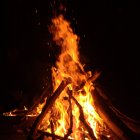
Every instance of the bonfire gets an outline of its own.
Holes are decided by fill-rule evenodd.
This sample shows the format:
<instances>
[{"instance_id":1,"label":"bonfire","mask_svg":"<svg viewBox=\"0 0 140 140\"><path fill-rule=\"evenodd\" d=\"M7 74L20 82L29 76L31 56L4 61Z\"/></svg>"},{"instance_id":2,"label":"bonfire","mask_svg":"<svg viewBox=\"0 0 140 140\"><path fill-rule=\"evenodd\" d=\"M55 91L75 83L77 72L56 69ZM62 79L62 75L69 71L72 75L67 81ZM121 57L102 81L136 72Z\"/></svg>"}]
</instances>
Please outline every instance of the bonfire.
<instances>
[{"instance_id":1,"label":"bonfire","mask_svg":"<svg viewBox=\"0 0 140 140\"><path fill-rule=\"evenodd\" d=\"M28 135L28 139L37 139L43 136L43 140L57 139L61 139L65 140L69 139L76 140L104 140L106 139L111 140L115 140L120 139L127 140L131 139L132 131L121 121L116 112L114 108L109 105L107 101L109 99L104 95L102 94L101 90L96 87L95 84L96 79L100 76L101 72L96 72L92 73L91 71L85 71L84 66L80 61L80 57L78 45L80 39L73 31L69 22L65 19L63 15L58 15L60 16L56 16L52 19L52 23L49 29L50 33L52 34L53 40L60 49L60 53L57 59L55 66L52 67L52 80L53 90L51 96L41 96L39 99L31 109L29 109L25 115L25 117L37 116L30 130ZM13 116L14 112L10 112L9 114L3 114L5 115L9 115ZM43 103L40 102L42 97L45 99Z\"/></svg>"}]
</instances>

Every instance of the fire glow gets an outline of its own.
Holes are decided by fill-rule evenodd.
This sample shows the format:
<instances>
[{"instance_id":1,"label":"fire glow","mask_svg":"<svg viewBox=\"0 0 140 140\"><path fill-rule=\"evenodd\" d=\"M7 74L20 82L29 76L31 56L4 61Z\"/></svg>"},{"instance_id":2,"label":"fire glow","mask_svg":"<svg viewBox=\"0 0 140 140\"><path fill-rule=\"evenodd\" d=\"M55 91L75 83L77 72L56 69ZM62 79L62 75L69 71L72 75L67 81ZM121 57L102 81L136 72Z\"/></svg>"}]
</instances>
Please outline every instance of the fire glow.
<instances>
[{"instance_id":1,"label":"fire glow","mask_svg":"<svg viewBox=\"0 0 140 140\"><path fill-rule=\"evenodd\" d=\"M80 138L88 138L87 133L89 132L87 132L79 118L80 116L80 112L78 107L74 100L69 100L70 96L69 94L75 98L81 106L83 111L84 117L87 123L92 129L96 138L98 138L99 128L99 126L103 127L104 124L103 121L96 112L94 106L94 101L92 97L92 92L94 88L92 81L88 80L92 76L91 72L85 72L82 64L80 63L79 58L78 44L79 38L76 34L74 34L69 22L65 20L63 16L61 15L57 17L52 19L52 24L49 29L53 36L53 39L60 48L61 52L56 63L56 67L52 67L53 87L54 91L56 90L62 81L62 80L66 78L70 78L72 81L62 92L59 97L55 102L51 110L47 113L40 126L38 128L42 130L51 133L51 122L53 122L53 127L54 134L64 137L67 133L68 129L71 127L72 131L71 135L68 137L76 140ZM70 110L72 110L72 114L71 112Z\"/></svg>"},{"instance_id":2,"label":"fire glow","mask_svg":"<svg viewBox=\"0 0 140 140\"><path fill-rule=\"evenodd\" d=\"M64 19L63 15L59 15L59 16L52 19L52 25L48 28L53 37L53 40L60 49L60 53L56 62L56 66L52 68L52 76L53 94L58 89L65 79L70 79L70 81L64 88L60 93L61 93L47 112L39 124L36 124L37 129L41 132L45 132L48 134L52 134L57 137L64 139L72 139L76 140L83 139L81 140L92 139L101 139L100 136L105 134L109 139L110 135L110 132L103 120L98 114L94 105L94 100L92 96L94 88L93 82L97 79L100 73L95 73L93 76L91 71L86 72L83 66L80 61L78 48L79 38L73 31L68 21ZM47 97L43 103L38 105L38 107L32 112L27 113L26 116L40 116L47 101ZM8 116L15 116L14 111L13 111L2 114Z\"/></svg>"},{"instance_id":3,"label":"fire glow","mask_svg":"<svg viewBox=\"0 0 140 140\"><path fill-rule=\"evenodd\" d=\"M100 72L96 72L86 71L84 66L80 61L79 46L79 42L80 38L74 33L69 22L65 19L63 15L56 16L52 19L52 23L49 27L49 30L52 35L53 42L57 45L53 45L59 48L59 54L56 61L55 65L50 69L52 73L52 79L50 83L43 91L39 98L38 98L28 110L24 105L24 109L15 109L9 112L3 113L3 116L12 118L18 116L17 119L20 118L21 124L17 127L16 132L22 132L26 135L28 140L42 139L45 140L72 140L70 139L79 140L119 140L117 139L125 140L138 139L140 132L140 123L128 117L115 108L100 86L94 81L100 76ZM54 87L50 91L50 86ZM25 134L23 130L27 130Z\"/></svg>"}]
</instances>

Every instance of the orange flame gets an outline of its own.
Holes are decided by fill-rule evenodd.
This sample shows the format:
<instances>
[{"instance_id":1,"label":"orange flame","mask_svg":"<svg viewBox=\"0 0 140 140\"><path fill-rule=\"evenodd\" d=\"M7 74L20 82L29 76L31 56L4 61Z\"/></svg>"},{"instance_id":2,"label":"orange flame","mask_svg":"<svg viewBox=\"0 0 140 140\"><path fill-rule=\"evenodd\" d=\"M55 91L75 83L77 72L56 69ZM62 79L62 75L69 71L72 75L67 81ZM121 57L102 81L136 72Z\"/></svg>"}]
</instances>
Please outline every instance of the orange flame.
<instances>
[{"instance_id":1,"label":"orange flame","mask_svg":"<svg viewBox=\"0 0 140 140\"><path fill-rule=\"evenodd\" d=\"M92 82L88 81L89 75L89 73L91 77L91 72L86 72L85 72L83 67L79 60L79 56L78 45L79 37L75 34L74 34L69 22L65 20L63 16L61 15L57 17L52 19L52 24L49 29L50 29L50 31L53 35L53 39L60 48L61 52L56 63L56 67L52 67L53 86L54 90L55 91L58 87L63 79L69 76L72 80L72 84L69 84L67 88L64 90L56 101L51 111L47 114L40 127L40 129L44 129L48 132L51 132L51 126L50 122L52 119L54 127L54 132L56 135L63 136L66 134L71 124L70 120L69 105L70 107L68 100L69 97L68 90L71 90L74 97L79 103L82 106L84 114L85 119L87 123L92 129L97 139L98 137L98 131L97 124L103 125L103 121L102 120L96 112L94 107L94 103L92 97L91 92L94 88ZM80 114L77 106L72 100L72 109L73 123L72 134L68 137L76 140L82 137L82 133L88 133L84 128L81 123L79 119Z\"/></svg>"},{"instance_id":2,"label":"orange flame","mask_svg":"<svg viewBox=\"0 0 140 140\"><path fill-rule=\"evenodd\" d=\"M53 125L54 132L53 133L60 136L65 137L63 136L67 134L69 128L72 126L72 133L68 136L70 137L67 138L76 140L80 139L84 136L85 139L90 139L86 130L79 119L80 115L80 112L78 107L73 100L70 99L70 95L72 94L72 95L78 102L81 106L84 114L84 118L93 131L96 138L98 139L99 134L101 130L104 130L104 123L96 111L94 107L94 101L92 97L92 92L94 88L92 81L88 79L92 76L92 72L85 72L84 68L80 61L79 56L78 46L79 38L73 31L68 21L66 21L62 15L59 16L52 19L52 24L49 29L53 36L53 39L60 48L61 52L56 63L56 67L52 67L52 72L53 90L55 91L58 87L64 78L68 78L70 77L72 81L72 83L67 86L62 92L58 98L55 102L51 109L46 115L39 127L39 129L40 129L47 132L52 133L52 126L50 125ZM36 110L35 115L37 115L41 113L42 109L45 104L46 100L43 104L39 104L39 105ZM14 111L9 113L3 114L8 116L12 115L13 116ZM28 114L28 116L33 116L33 114ZM71 121L71 117L72 115L72 119ZM71 94L69 92L71 91Z\"/></svg>"}]
</instances>

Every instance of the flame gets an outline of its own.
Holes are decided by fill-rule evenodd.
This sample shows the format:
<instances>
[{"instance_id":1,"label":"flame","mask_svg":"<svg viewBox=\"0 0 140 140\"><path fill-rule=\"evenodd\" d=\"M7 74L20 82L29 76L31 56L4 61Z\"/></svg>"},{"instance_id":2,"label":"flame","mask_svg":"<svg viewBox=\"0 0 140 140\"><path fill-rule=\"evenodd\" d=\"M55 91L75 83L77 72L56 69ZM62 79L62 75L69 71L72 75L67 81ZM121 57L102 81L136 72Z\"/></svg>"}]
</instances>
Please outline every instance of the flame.
<instances>
[{"instance_id":1,"label":"flame","mask_svg":"<svg viewBox=\"0 0 140 140\"><path fill-rule=\"evenodd\" d=\"M56 62L56 66L52 68L52 79L54 92L65 78L71 78L72 83L67 86L62 92L52 107L48 112L40 125L38 129L51 133L53 132L56 135L63 137L68 133L68 129L71 129L72 131L68 138L71 139L77 140L82 138L87 139L91 139L88 135L88 131L84 127L82 123L79 118L80 116L80 111L78 107L75 103L71 98L72 95L78 102L82 108L84 116L86 122L91 128L96 138L98 139L100 132L106 129L103 121L98 114L94 105L94 100L92 97L92 92L94 88L92 80L88 80L92 77L92 73L90 71L86 72L83 66L80 61L78 48L78 44L80 39L73 31L68 21L64 19L63 15L59 15L59 16L52 19L52 24L49 29L53 36L53 41L59 46L61 51ZM32 116L37 115L41 113L42 109L46 102L46 98L44 103L38 105L34 114L28 114L28 116ZM15 111L13 111L3 115L13 116ZM97 74L93 79L99 75ZM23 108L26 110L28 108ZM106 136L109 137L109 135ZM52 129L53 126L53 131Z\"/></svg>"},{"instance_id":2,"label":"flame","mask_svg":"<svg viewBox=\"0 0 140 140\"><path fill-rule=\"evenodd\" d=\"M90 72L85 72L84 68L80 61L78 48L79 38L73 31L71 27L69 22L61 15L52 19L52 24L49 29L53 36L53 39L60 48L61 51L56 62L56 67L52 67L53 87L54 92L58 87L63 79L69 77L72 79L72 84L69 84L67 88L63 90L61 94L57 100L56 100L54 105L49 113L47 113L45 118L40 126L40 129L42 129L46 131L51 133L51 120L53 121L54 131L55 134L63 137L67 132L72 122L70 120L70 104L68 100L69 98L69 92L67 91L72 91L72 95L78 102L82 107L84 113L84 117L87 123L92 129L97 139L98 137L98 124L103 125L103 121L100 117L96 112L94 107L94 103L91 92L94 88L93 83L87 79L93 74ZM80 114L79 109L76 104L72 100L71 102L72 113L73 119L72 117L73 124L72 129L72 133L69 137L69 138L77 140L77 139L81 138L83 133L87 134L88 133L82 125L82 124L79 119Z\"/></svg>"},{"instance_id":3,"label":"flame","mask_svg":"<svg viewBox=\"0 0 140 140\"><path fill-rule=\"evenodd\" d=\"M25 106L24 105L23 109L19 110L20 109L15 109L11 111L3 113L4 116L17 116L17 112L21 111L19 112L26 111L28 111L27 107ZM22 113L18 114L20 115Z\"/></svg>"}]
</instances>

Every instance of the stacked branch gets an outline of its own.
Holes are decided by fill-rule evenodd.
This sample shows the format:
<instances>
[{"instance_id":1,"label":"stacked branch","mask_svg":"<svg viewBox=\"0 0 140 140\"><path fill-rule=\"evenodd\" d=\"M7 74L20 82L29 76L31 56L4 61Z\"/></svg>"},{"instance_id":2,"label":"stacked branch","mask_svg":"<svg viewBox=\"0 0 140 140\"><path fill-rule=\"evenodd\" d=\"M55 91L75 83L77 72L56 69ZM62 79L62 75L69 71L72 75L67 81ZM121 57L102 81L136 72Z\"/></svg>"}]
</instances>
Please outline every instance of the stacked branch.
<instances>
[{"instance_id":1,"label":"stacked branch","mask_svg":"<svg viewBox=\"0 0 140 140\"><path fill-rule=\"evenodd\" d=\"M45 99L50 97L51 95L52 94L47 94L49 90L50 92L51 87L49 86L48 85L41 95L34 103L30 108L24 115L21 119L21 121L25 119L26 119L27 116L31 114L33 114L31 113L35 111L33 110L37 110L36 109L41 102L43 102L41 103L45 102Z\"/></svg>"},{"instance_id":2,"label":"stacked branch","mask_svg":"<svg viewBox=\"0 0 140 140\"><path fill-rule=\"evenodd\" d=\"M61 93L65 88L67 85L71 83L71 81L68 77L68 79L62 81L58 88L56 90L50 98L47 99L49 100L47 100L45 105L42 110L41 114L39 114L35 121L36 122L34 122L28 137L29 140L32 139L34 139L35 135L36 137L37 131L37 130L43 119L47 113L54 103L55 101Z\"/></svg>"},{"instance_id":3,"label":"stacked branch","mask_svg":"<svg viewBox=\"0 0 140 140\"><path fill-rule=\"evenodd\" d=\"M88 125L86 121L85 122L84 113L82 107L74 97L72 95L72 99L78 107L80 112L79 120L81 121L88 132L90 137L91 137L92 140L96 140L96 136L95 138L92 128Z\"/></svg>"},{"instance_id":4,"label":"stacked branch","mask_svg":"<svg viewBox=\"0 0 140 140\"><path fill-rule=\"evenodd\" d=\"M97 112L103 120L107 125L116 135L117 136L122 140L129 140L134 139L135 136L134 135L130 129L122 122L110 108L106 102L105 101L107 100L103 100L105 99L101 96L100 95L96 89L96 87L93 91L93 92L92 96L94 100L94 104Z\"/></svg>"},{"instance_id":5,"label":"stacked branch","mask_svg":"<svg viewBox=\"0 0 140 140\"><path fill-rule=\"evenodd\" d=\"M36 131L43 136L50 137L55 138L53 139L58 139L62 140L64 138L55 134L50 133L41 131L41 130ZM67 140L69 140L68 138Z\"/></svg>"},{"instance_id":6,"label":"stacked branch","mask_svg":"<svg viewBox=\"0 0 140 140\"><path fill-rule=\"evenodd\" d=\"M57 139L66 140L71 134L72 133L73 121L72 109L71 100L73 100L79 109L80 114L79 119L81 121L88 132L88 133L91 138L91 139L96 140L96 138L91 127L89 126L85 120L84 115L84 113L82 107L74 97L72 94L73 91L68 90L68 96L69 94L68 102L69 100L70 120L70 125L68 130L64 137L58 136L54 133L53 122L51 122L51 129L52 133L44 132L38 130L38 128L43 119L47 113L51 108L55 101L68 84L72 83L70 79L65 79L67 80L63 80L60 85L50 98L48 98L45 105L42 110L42 112L36 119L31 129L28 139L34 139L37 133L39 133L39 134L52 137L53 140ZM92 96L94 100L94 104L97 112L103 120L116 136L120 138L118 139L125 140L130 140L134 138L134 136L132 132L116 115L112 110L110 107L110 102L109 104L107 103L106 102L107 97L104 97L104 94L100 92L102 91L100 90L96 90L96 86L95 89L93 91ZM96 73L94 76L87 80L94 82L99 77L100 73Z\"/></svg>"},{"instance_id":7,"label":"stacked branch","mask_svg":"<svg viewBox=\"0 0 140 140\"><path fill-rule=\"evenodd\" d=\"M28 138L29 140L32 139L36 138L37 131L38 132L42 135L51 136L53 140L55 140L55 138L61 138L63 140L67 140L71 133L72 133L73 121L72 109L71 100L73 100L78 107L80 112L80 116L79 118L81 122L82 122L84 126L87 130L89 134L89 135L92 139L96 140L96 137L95 137L91 127L87 124L84 118L84 114L81 106L78 102L72 95L72 93L73 91L68 90L69 100L68 98L69 103L70 117L70 126L67 132L64 136L63 138L58 136L54 134L53 122L51 120L51 129L52 133L51 134L47 132L44 132L38 131L38 128L43 119L54 103L55 101L61 93L65 88L67 85L71 83L71 80L69 79L65 80L63 80L60 85L50 98L47 99L49 100L47 100L45 105L42 110L42 113L36 118L35 122L34 122L29 134ZM95 75L89 79L87 80L90 80L95 81L100 74L99 73L95 73L97 74Z\"/></svg>"},{"instance_id":8,"label":"stacked branch","mask_svg":"<svg viewBox=\"0 0 140 140\"><path fill-rule=\"evenodd\" d=\"M67 140L70 135L72 132L73 125L73 121L72 108L71 100L72 96L72 92L73 91L69 90L68 91L69 99L68 97L69 105L69 109L70 121L70 125L68 130L66 134L65 134L63 139L61 140Z\"/></svg>"}]
</instances>

